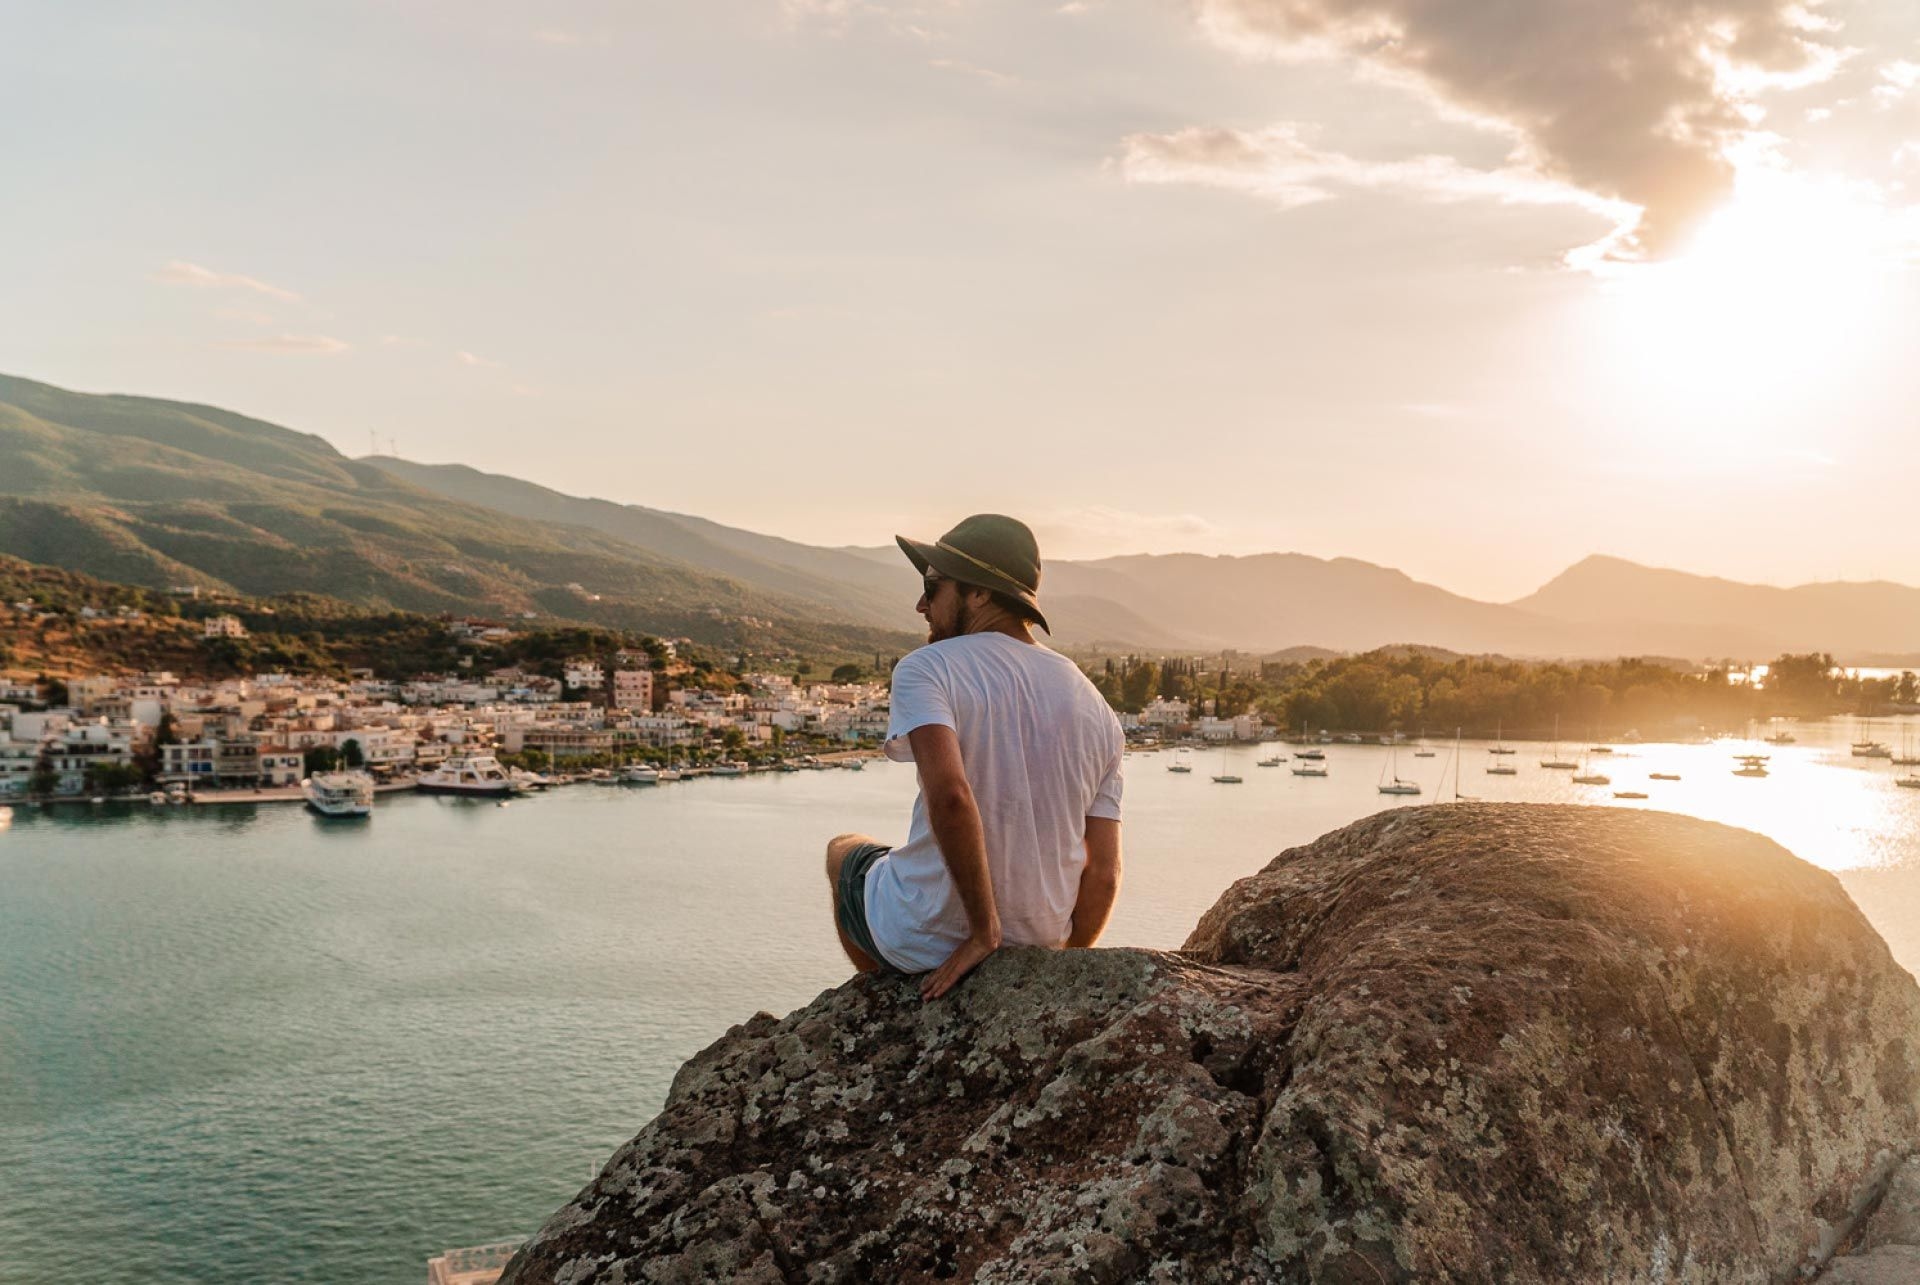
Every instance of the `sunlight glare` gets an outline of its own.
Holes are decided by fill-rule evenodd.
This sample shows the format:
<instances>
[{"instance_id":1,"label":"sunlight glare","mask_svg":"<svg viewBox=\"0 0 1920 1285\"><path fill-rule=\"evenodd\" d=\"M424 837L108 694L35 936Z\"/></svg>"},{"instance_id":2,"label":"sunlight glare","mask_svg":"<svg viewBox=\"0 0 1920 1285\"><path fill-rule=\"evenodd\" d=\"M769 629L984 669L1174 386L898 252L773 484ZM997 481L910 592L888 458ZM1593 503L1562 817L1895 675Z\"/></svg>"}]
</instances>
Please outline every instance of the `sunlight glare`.
<instances>
[{"instance_id":1,"label":"sunlight glare","mask_svg":"<svg viewBox=\"0 0 1920 1285\"><path fill-rule=\"evenodd\" d=\"M1755 451L1790 456L1806 448L1796 437L1883 338L1887 281L1900 259L1883 205L1854 187L1771 170L1743 174L1735 199L1707 222L1686 252L1671 261L1627 266L1610 276L1610 346L1608 375L1636 421L1667 449L1692 447L1704 456Z\"/></svg>"}]
</instances>

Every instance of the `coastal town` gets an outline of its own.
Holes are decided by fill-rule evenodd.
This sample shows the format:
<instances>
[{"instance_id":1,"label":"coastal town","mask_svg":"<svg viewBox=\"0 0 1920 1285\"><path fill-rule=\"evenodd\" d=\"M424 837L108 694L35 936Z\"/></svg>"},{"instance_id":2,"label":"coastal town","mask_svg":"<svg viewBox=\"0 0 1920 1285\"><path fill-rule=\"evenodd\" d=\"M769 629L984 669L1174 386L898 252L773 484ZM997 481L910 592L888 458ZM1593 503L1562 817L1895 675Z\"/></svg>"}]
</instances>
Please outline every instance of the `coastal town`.
<instances>
[{"instance_id":1,"label":"coastal town","mask_svg":"<svg viewBox=\"0 0 1920 1285\"><path fill-rule=\"evenodd\" d=\"M569 661L557 680L517 666L390 680L363 673L344 679L274 673L210 680L163 672L76 677L50 682L0 681L0 800L34 797L103 797L150 790L204 799L294 798L304 777L336 767L363 770L384 786L410 785L457 759L488 755L538 783L647 763L752 767L869 752L886 730L887 688L875 682L801 682L777 673L743 673L722 691L684 684L662 691L648 652Z\"/></svg>"}]
</instances>

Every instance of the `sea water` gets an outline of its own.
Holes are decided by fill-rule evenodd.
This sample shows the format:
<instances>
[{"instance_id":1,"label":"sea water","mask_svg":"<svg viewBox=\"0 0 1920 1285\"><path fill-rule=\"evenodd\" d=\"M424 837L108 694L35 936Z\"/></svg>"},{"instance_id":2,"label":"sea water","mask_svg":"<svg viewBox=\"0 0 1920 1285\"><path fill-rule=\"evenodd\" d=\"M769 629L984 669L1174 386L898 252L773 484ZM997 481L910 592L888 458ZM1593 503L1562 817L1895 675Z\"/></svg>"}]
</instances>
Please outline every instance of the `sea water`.
<instances>
[{"instance_id":1,"label":"sea water","mask_svg":"<svg viewBox=\"0 0 1920 1285\"><path fill-rule=\"evenodd\" d=\"M293 806L68 805L21 809L0 839L0 1281L418 1282L433 1252L529 1234L657 1111L681 1062L760 1009L783 1014L848 976L830 928L821 852L831 834L853 830L897 841L915 785L912 768L870 762L865 770L700 779L656 787L573 787L509 804L383 795L368 822L326 821ZM1462 747L1458 791L1490 800L1566 801L1682 811L1759 830L1836 873L1909 970L1920 964L1920 790L1896 789L1888 763L1849 757L1852 724L1796 726L1799 744L1626 745L1589 763L1613 783L1581 787L1538 764L1548 746L1517 744L1517 777L1488 776L1485 744ZM1328 778L1295 777L1292 745L1193 750L1191 774L1169 773L1170 751L1127 758L1124 887L1105 944L1175 948L1224 888L1283 850L1383 808L1452 798L1451 744L1435 738L1435 758L1415 758L1415 746L1327 745ZM1770 753L1769 778L1734 778L1733 752ZM1424 787L1417 800L1379 795L1378 782L1391 771ZM1898 747L1903 727L1882 720L1873 733ZM1615 801L1614 790L1646 791L1647 802Z\"/></svg>"}]
</instances>

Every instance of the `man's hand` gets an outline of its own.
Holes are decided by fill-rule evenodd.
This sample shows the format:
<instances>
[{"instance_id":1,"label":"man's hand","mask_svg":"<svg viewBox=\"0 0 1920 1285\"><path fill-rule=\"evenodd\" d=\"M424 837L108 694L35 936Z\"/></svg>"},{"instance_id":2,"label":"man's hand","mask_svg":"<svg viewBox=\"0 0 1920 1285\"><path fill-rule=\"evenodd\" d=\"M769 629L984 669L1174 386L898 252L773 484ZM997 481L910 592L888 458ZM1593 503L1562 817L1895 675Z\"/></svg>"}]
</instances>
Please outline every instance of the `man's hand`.
<instances>
[{"instance_id":1,"label":"man's hand","mask_svg":"<svg viewBox=\"0 0 1920 1285\"><path fill-rule=\"evenodd\" d=\"M999 935L996 931L990 938L971 937L952 953L942 965L921 978L920 991L924 1002L942 997L967 974L992 954L999 946Z\"/></svg>"}]
</instances>

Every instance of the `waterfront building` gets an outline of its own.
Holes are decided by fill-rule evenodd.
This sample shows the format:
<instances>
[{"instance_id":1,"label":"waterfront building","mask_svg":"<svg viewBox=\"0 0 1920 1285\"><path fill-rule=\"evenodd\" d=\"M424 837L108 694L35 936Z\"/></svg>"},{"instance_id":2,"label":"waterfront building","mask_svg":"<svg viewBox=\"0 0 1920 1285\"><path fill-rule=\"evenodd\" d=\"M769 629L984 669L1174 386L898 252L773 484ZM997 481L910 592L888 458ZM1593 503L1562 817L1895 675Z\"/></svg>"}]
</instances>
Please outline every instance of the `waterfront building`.
<instances>
[{"instance_id":1,"label":"waterfront building","mask_svg":"<svg viewBox=\"0 0 1920 1285\"><path fill-rule=\"evenodd\" d=\"M160 747L160 780L168 783L177 782L210 787L216 783L220 746L217 741L197 739L189 742L178 742Z\"/></svg>"}]
</instances>

